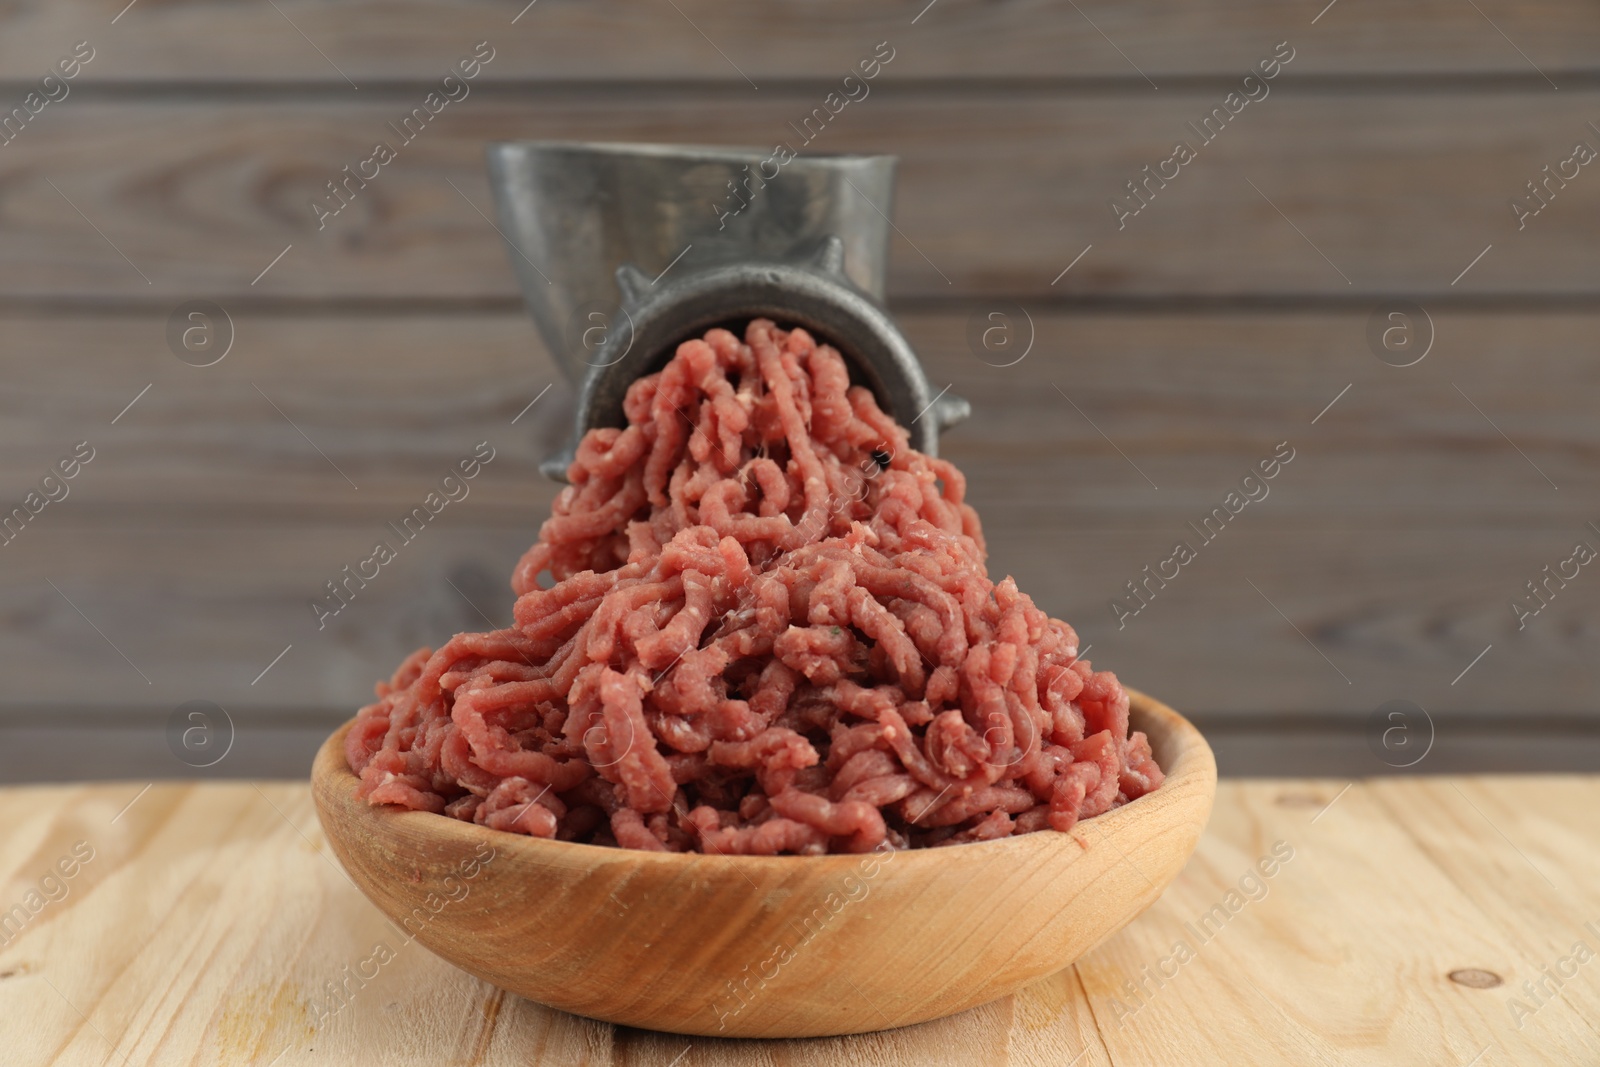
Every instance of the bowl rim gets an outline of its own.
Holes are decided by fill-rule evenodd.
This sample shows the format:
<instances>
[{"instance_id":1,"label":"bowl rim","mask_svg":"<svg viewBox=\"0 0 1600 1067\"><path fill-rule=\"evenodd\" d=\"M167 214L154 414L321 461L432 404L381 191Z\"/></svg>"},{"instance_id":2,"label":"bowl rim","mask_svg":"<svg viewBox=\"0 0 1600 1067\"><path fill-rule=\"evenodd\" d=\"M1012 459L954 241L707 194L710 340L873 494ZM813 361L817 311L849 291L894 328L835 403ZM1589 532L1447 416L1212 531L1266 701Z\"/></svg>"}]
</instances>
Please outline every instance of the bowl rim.
<instances>
[{"instance_id":1,"label":"bowl rim","mask_svg":"<svg viewBox=\"0 0 1600 1067\"><path fill-rule=\"evenodd\" d=\"M1093 826L1108 835L1152 805L1145 802L1199 784L1208 797L1215 792L1216 772L1214 756L1202 733L1180 713L1138 690L1126 688L1130 701L1130 728L1145 731L1154 749L1177 749L1161 788L1093 818L1081 820L1067 833L1040 831L987 841L967 842L954 846L815 855L741 855L695 852L660 852L534 837L495 829L430 812L391 805L373 805L354 794L359 778L346 761L343 742L355 719L344 722L321 744L311 769L311 785L320 816L324 798L354 814L367 833L392 838L425 837L450 839L469 852L482 843L520 853L529 863L546 866L590 867L612 863L651 864L719 870L729 867L766 870L803 861L815 868L849 869L874 856L893 856L896 867L927 862L956 852L979 861L985 852L1036 850L1065 847L1075 839L1084 848L1089 842L1078 837L1079 827Z\"/></svg>"}]
</instances>

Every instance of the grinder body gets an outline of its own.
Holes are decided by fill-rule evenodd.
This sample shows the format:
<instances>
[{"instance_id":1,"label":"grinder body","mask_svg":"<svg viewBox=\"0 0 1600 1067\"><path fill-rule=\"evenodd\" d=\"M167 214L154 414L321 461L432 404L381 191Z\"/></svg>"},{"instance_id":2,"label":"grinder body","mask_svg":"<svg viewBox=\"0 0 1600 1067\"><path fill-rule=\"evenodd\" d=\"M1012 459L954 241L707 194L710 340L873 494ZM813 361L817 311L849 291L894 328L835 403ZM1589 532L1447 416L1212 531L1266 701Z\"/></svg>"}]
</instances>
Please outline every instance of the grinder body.
<instances>
[{"instance_id":1,"label":"grinder body","mask_svg":"<svg viewBox=\"0 0 1600 1067\"><path fill-rule=\"evenodd\" d=\"M913 448L936 455L938 432L968 415L966 401L932 389L916 355L883 306L895 158L886 156L795 155L747 149L628 144L505 142L488 147L489 171L508 251L531 315L555 361L579 392L573 436L566 449L541 465L549 476L562 479L578 441L589 428L622 425L622 400L630 383L661 368L681 342L719 325L737 328L753 317L768 317L784 327L801 326L842 353L855 381L871 389L884 409L910 431Z\"/></svg>"}]
</instances>

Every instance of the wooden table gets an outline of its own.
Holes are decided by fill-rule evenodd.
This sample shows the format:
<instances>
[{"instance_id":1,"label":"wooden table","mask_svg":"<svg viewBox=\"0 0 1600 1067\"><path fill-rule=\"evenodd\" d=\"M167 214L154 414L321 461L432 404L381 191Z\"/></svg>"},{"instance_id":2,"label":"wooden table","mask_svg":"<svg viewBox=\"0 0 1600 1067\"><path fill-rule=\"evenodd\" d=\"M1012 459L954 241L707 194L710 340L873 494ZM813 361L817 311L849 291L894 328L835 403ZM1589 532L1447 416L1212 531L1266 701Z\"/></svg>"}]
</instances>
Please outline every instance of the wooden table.
<instances>
[{"instance_id":1,"label":"wooden table","mask_svg":"<svg viewBox=\"0 0 1600 1067\"><path fill-rule=\"evenodd\" d=\"M1074 966L1014 997L927 1025L828 1041L734 1042L630 1031L544 1009L474 980L399 937L336 867L301 783L145 784L17 788L0 791L0 909L0 1023L6 1065L69 1064L568 1064L697 1067L712 1064L1389 1064L1600 1064L1600 778L1555 776L1222 782L1209 830L1187 869L1147 914Z\"/></svg>"}]
</instances>

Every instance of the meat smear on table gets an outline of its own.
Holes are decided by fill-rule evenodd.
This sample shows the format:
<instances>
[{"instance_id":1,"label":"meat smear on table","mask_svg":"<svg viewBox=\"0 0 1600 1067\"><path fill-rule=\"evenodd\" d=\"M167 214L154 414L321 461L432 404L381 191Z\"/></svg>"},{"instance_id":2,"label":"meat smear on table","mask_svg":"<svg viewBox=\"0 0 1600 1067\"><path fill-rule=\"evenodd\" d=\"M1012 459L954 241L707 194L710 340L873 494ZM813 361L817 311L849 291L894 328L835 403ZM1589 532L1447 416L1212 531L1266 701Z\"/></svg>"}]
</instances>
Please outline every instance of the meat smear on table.
<instances>
[{"instance_id":1,"label":"meat smear on table","mask_svg":"<svg viewBox=\"0 0 1600 1067\"><path fill-rule=\"evenodd\" d=\"M682 344L662 371L634 382L624 400L627 426L587 432L551 515L513 573L514 625L499 631L457 634L436 651L423 648L406 659L347 734L346 755L369 801L442 814L504 831L625 848L734 854L814 854L953 844L1070 827L1155 790L1164 778L1142 733L1128 731L1129 698L1115 676L1080 659L1074 629L1039 610L1011 579L990 582L979 517L964 501L965 479L952 464L917 452L830 346L758 318L739 337L723 328Z\"/></svg>"}]
</instances>

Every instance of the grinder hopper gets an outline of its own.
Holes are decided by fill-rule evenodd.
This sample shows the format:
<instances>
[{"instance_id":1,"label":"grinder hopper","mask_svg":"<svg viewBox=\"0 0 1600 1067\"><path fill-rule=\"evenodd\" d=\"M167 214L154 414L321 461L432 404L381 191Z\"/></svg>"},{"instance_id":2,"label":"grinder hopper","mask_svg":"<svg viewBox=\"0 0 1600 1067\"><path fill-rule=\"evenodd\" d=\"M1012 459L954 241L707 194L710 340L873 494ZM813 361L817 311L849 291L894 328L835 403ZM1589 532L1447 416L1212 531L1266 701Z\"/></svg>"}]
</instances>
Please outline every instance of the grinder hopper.
<instances>
[{"instance_id":1,"label":"grinder hopper","mask_svg":"<svg viewBox=\"0 0 1600 1067\"><path fill-rule=\"evenodd\" d=\"M545 460L544 473L560 480L581 434L594 427L622 424L622 398L633 380L661 368L679 343L719 324L737 328L754 316L805 329L842 352L855 380L873 390L883 408L910 431L913 448L935 455L939 431L969 414L965 400L932 391L919 361L882 306L895 158L890 156L810 155L800 158L752 149L660 145L502 142L488 147L489 172L504 236L530 313L557 365L579 391L574 436L564 453Z\"/></svg>"}]
</instances>

